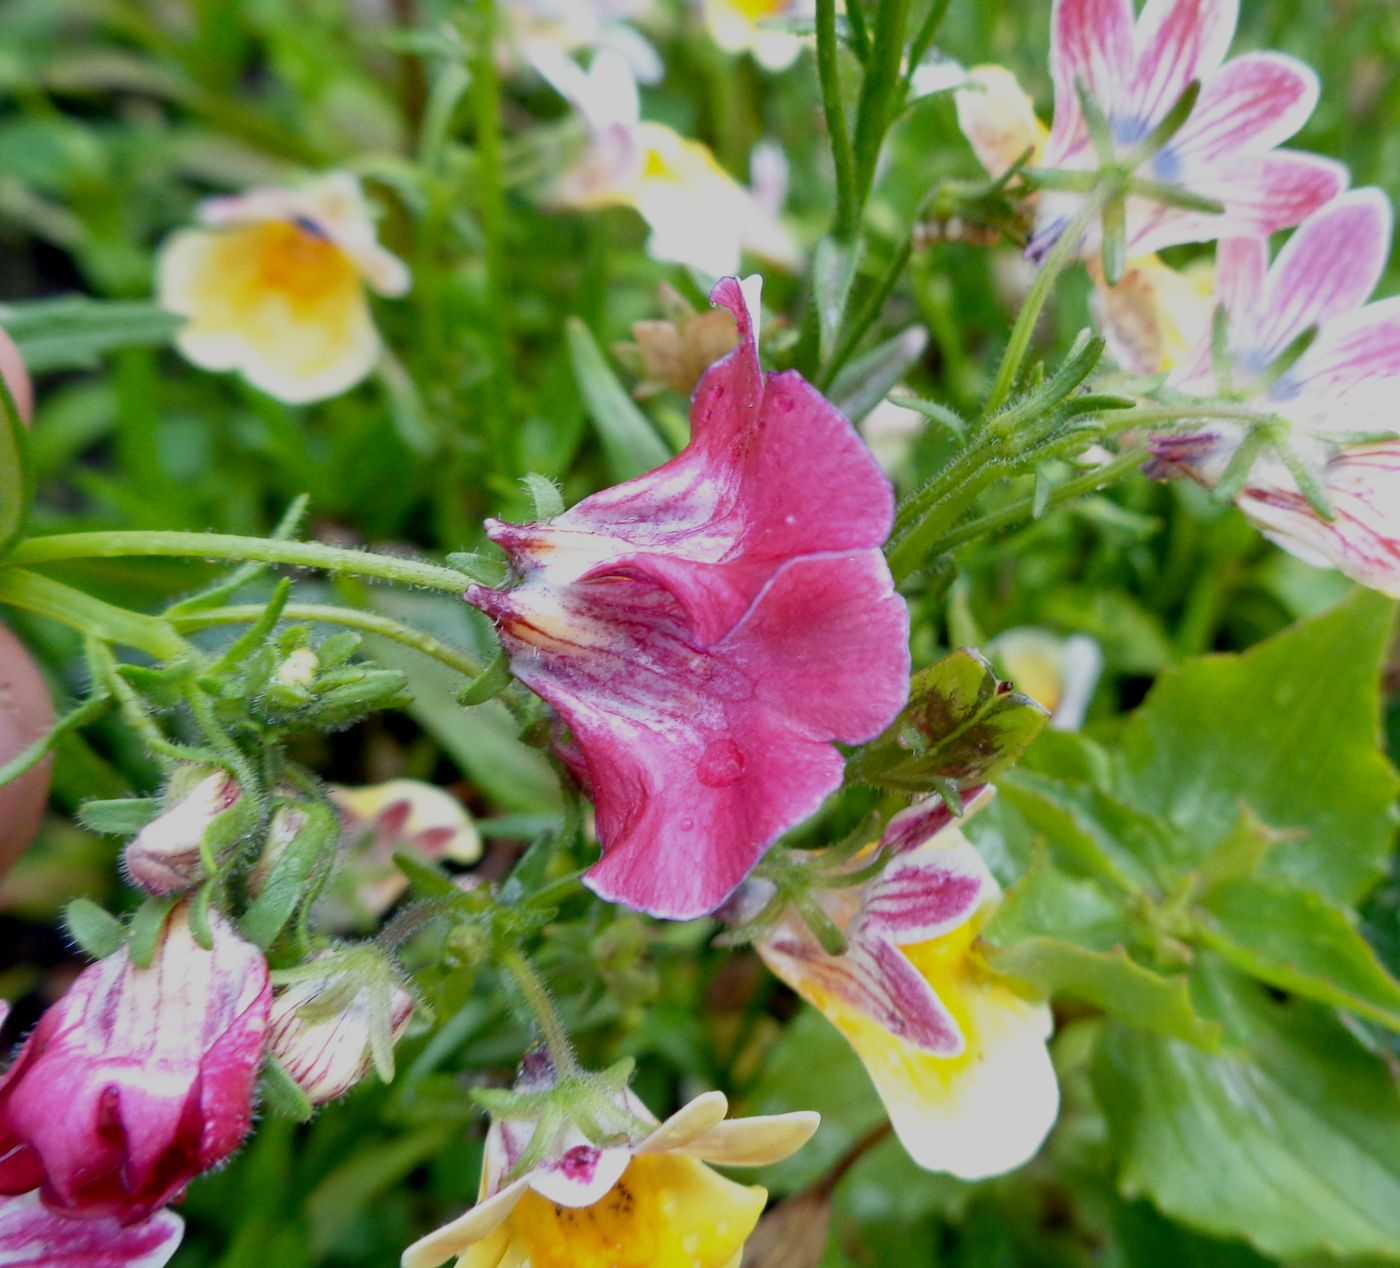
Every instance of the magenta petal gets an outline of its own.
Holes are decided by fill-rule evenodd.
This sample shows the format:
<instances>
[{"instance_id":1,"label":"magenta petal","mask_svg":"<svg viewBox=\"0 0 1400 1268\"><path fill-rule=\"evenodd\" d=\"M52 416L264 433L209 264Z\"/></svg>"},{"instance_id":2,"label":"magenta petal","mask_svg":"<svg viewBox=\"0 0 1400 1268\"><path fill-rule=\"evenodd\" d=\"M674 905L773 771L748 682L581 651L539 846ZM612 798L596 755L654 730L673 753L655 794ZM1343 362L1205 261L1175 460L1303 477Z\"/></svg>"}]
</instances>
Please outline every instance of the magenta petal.
<instances>
[{"instance_id":1,"label":"magenta petal","mask_svg":"<svg viewBox=\"0 0 1400 1268\"><path fill-rule=\"evenodd\" d=\"M1376 189L1361 189L1340 196L1307 218L1289 239L1270 268L1254 327L1247 337L1248 345L1265 364L1283 351L1294 338L1309 326L1317 326L1359 308L1372 293L1382 274L1390 247L1392 219L1389 201Z\"/></svg>"},{"instance_id":2,"label":"magenta petal","mask_svg":"<svg viewBox=\"0 0 1400 1268\"><path fill-rule=\"evenodd\" d=\"M1131 93L1133 117L1145 123L1155 123L1165 116L1193 79L1204 81L1214 75L1225 57L1238 20L1238 0L1148 0L1136 26L1135 43L1138 50Z\"/></svg>"},{"instance_id":3,"label":"magenta petal","mask_svg":"<svg viewBox=\"0 0 1400 1268\"><path fill-rule=\"evenodd\" d=\"M1131 0L1055 0L1052 12L1052 36L1050 62L1055 98L1052 134L1047 145L1046 162L1053 166L1072 146L1083 125L1075 83L1080 82L1110 118L1114 117L1131 92L1125 83L1133 67L1133 15Z\"/></svg>"},{"instance_id":4,"label":"magenta petal","mask_svg":"<svg viewBox=\"0 0 1400 1268\"><path fill-rule=\"evenodd\" d=\"M161 1268L172 1258L183 1236L183 1220L167 1209L140 1223L124 1226L110 1218L84 1219L67 1217L52 1212L40 1202L37 1192L0 1199L0 1264L10 1268Z\"/></svg>"},{"instance_id":5,"label":"magenta petal","mask_svg":"<svg viewBox=\"0 0 1400 1268\"><path fill-rule=\"evenodd\" d=\"M867 890L859 918L860 927L896 943L924 942L940 936L965 923L979 905L983 889L983 873L950 850L944 857L929 855L894 860Z\"/></svg>"},{"instance_id":6,"label":"magenta petal","mask_svg":"<svg viewBox=\"0 0 1400 1268\"><path fill-rule=\"evenodd\" d=\"M1204 87L1188 121L1169 143L1169 152L1184 169L1248 153L1258 154L1275 147L1295 134L1312 114L1320 92L1316 74L1302 62L1278 53L1251 53L1229 61Z\"/></svg>"}]
</instances>

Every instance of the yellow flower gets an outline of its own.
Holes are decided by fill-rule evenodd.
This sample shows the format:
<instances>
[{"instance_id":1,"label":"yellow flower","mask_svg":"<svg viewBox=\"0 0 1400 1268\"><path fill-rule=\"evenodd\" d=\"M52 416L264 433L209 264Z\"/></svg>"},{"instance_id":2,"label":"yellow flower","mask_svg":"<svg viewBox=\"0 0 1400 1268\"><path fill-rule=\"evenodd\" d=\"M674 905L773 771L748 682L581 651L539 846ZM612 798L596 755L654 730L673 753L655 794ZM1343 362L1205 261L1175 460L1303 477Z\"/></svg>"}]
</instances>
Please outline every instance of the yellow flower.
<instances>
[{"instance_id":1,"label":"yellow flower","mask_svg":"<svg viewBox=\"0 0 1400 1268\"><path fill-rule=\"evenodd\" d=\"M763 25L777 20L810 17L814 11L812 0L704 0L704 17L712 37L721 48L730 53L750 52L764 69L778 71L790 66L800 53L803 43L800 36Z\"/></svg>"},{"instance_id":2,"label":"yellow flower","mask_svg":"<svg viewBox=\"0 0 1400 1268\"><path fill-rule=\"evenodd\" d=\"M847 938L847 949L840 957L825 953L805 923L790 913L756 945L772 970L839 1029L863 1062L903 1145L918 1165L971 1180L1019 1167L1037 1151L1058 1112L1058 1088L1046 1045L1052 1022L1048 1006L1025 999L987 969L976 952L977 934L998 904L1001 890L976 851L947 816L917 805L893 822L885 838L908 837L908 818L944 825L916 848L894 854L879 876L854 892L849 888L815 891L812 895Z\"/></svg>"},{"instance_id":3,"label":"yellow flower","mask_svg":"<svg viewBox=\"0 0 1400 1268\"><path fill-rule=\"evenodd\" d=\"M1063 638L1044 628L1020 627L1000 633L987 647L988 654L1010 681L1051 713L1050 726L1060 730L1076 730L1081 726L1102 667L1102 653L1096 641L1086 635L1078 634Z\"/></svg>"},{"instance_id":4,"label":"yellow flower","mask_svg":"<svg viewBox=\"0 0 1400 1268\"><path fill-rule=\"evenodd\" d=\"M1088 262L1095 288L1091 303L1095 317L1108 343L1109 354L1125 369L1137 374L1152 375L1176 369L1205 339L1210 331L1215 305L1213 265L1207 260L1195 262L1178 272L1154 254L1130 260L1118 285L1107 287L1098 259Z\"/></svg>"},{"instance_id":5,"label":"yellow flower","mask_svg":"<svg viewBox=\"0 0 1400 1268\"><path fill-rule=\"evenodd\" d=\"M512 1176L537 1126L532 1120L496 1118L488 1134L478 1204L459 1218L410 1246L402 1255L402 1268L433 1268L455 1257L457 1268L739 1268L744 1245L765 1206L766 1190L725 1179L705 1164L764 1165L787 1157L809 1139L820 1120L813 1112L727 1121L727 1100L720 1092L707 1092L666 1120L630 1143L598 1147L571 1129L539 1164ZM617 1107L632 1120L644 1126L657 1122L630 1091L620 1093Z\"/></svg>"},{"instance_id":6,"label":"yellow flower","mask_svg":"<svg viewBox=\"0 0 1400 1268\"><path fill-rule=\"evenodd\" d=\"M409 276L402 262L378 244L359 183L349 174L334 173L298 190L256 189L239 196L209 200L200 209L205 228L178 231L162 246L157 263L159 303L188 319L176 339L177 348L193 363L210 370L237 370L258 388L289 403L301 403L337 395L363 378L375 364L381 345L365 298L365 284L381 295L398 296L409 288Z\"/></svg>"},{"instance_id":7,"label":"yellow flower","mask_svg":"<svg viewBox=\"0 0 1400 1268\"><path fill-rule=\"evenodd\" d=\"M587 210L619 205L634 208L652 229L647 251L656 259L685 264L717 277L738 273L741 253L746 250L786 267L798 262L797 248L777 218L786 172L772 149L755 149L756 189L745 188L724 170L706 145L682 136L666 125L642 120L635 79L625 60L610 49L596 55L587 73L568 57L536 58L536 68L575 106L588 130L589 143L581 159L561 175L552 194L557 206Z\"/></svg>"}]
</instances>

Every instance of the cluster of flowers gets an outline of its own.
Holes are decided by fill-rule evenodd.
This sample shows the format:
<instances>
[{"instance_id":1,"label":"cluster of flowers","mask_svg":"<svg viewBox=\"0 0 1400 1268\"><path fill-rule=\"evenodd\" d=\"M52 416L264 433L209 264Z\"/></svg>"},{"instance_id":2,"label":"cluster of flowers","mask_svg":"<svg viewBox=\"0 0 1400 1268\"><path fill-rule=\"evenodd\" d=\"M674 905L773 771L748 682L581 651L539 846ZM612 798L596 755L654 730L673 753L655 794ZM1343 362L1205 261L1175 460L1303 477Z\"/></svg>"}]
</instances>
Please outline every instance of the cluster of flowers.
<instances>
[{"instance_id":1,"label":"cluster of flowers","mask_svg":"<svg viewBox=\"0 0 1400 1268\"><path fill-rule=\"evenodd\" d=\"M1163 398L1194 421L1151 441L1151 475L1188 475L1233 500L1265 534L1305 561L1338 569L1368 587L1400 596L1400 444L1388 398L1400 383L1400 309L1394 299L1368 303L1390 252L1393 217L1386 197L1375 188L1345 192L1349 175L1341 165L1316 155L1276 148L1305 124L1319 97L1317 78L1307 66L1278 53L1252 53L1225 60L1238 17L1238 0L1150 0L1135 23L1130 0L1056 0L1053 17L1051 65L1055 88L1054 125L1045 130L1029 98L1004 68L984 65L969 72L956 95L960 124L987 172L998 177L1019 161L1051 173L1088 173L1121 163L1144 188L1167 197L1128 197L1125 210L1126 268L1112 283L1095 258L1103 242L1097 226L1088 227L1074 249L1091 267L1100 326L1121 366L1138 375L1164 376ZM1037 194L1028 257L1041 259L1090 196L1061 179ZM1154 254L1167 246L1218 241L1213 269L1203 262L1178 271ZM1270 265L1268 235L1296 226L1292 236ZM1087 118L1086 99L1103 117Z\"/></svg>"}]
</instances>

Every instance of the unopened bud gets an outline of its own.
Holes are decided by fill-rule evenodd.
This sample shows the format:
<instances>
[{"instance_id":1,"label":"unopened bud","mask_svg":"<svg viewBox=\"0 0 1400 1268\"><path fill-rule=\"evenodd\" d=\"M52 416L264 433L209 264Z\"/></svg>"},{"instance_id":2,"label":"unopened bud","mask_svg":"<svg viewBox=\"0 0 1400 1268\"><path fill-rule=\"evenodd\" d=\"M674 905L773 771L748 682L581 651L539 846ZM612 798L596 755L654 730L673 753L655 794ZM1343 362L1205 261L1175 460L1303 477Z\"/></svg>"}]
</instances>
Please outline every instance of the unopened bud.
<instances>
[{"instance_id":1,"label":"unopened bud","mask_svg":"<svg viewBox=\"0 0 1400 1268\"><path fill-rule=\"evenodd\" d=\"M187 889L205 879L202 848L217 820L245 800L239 784L223 769L200 775L201 768L188 768L177 775L166 795L166 809L148 824L124 849L124 866L132 881L154 894L167 894Z\"/></svg>"},{"instance_id":2,"label":"unopened bud","mask_svg":"<svg viewBox=\"0 0 1400 1268\"><path fill-rule=\"evenodd\" d=\"M255 898L261 893L278 860L301 832L308 821L306 810L297 805L285 804L278 807L273 813L262 852L249 869L246 880L247 891Z\"/></svg>"},{"instance_id":3,"label":"unopened bud","mask_svg":"<svg viewBox=\"0 0 1400 1268\"><path fill-rule=\"evenodd\" d=\"M319 660L315 651L309 648L299 648L288 654L274 672L273 681L283 686L311 687L314 683L319 669Z\"/></svg>"},{"instance_id":4,"label":"unopened bud","mask_svg":"<svg viewBox=\"0 0 1400 1268\"><path fill-rule=\"evenodd\" d=\"M393 1048L410 1022L414 1005L411 995L400 985L389 966L371 951L357 951L347 954L327 953L293 973L298 976L274 997L270 1019L268 1049L313 1104L322 1104L345 1094L375 1066L386 1081L393 1076Z\"/></svg>"}]
</instances>

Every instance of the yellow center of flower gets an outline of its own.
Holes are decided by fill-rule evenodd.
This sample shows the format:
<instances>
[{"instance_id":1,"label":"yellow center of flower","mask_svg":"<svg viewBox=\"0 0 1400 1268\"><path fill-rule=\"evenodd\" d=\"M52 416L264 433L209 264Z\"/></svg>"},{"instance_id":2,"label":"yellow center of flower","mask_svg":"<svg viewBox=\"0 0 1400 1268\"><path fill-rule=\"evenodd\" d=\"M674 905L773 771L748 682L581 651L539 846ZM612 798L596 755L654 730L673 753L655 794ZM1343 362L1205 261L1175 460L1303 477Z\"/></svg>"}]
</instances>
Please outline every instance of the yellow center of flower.
<instances>
[{"instance_id":1,"label":"yellow center of flower","mask_svg":"<svg viewBox=\"0 0 1400 1268\"><path fill-rule=\"evenodd\" d=\"M531 1191L521 1200L499 1232L475 1246L459 1262L463 1268L727 1268L736 1261L764 1206L766 1190L729 1181L693 1158L670 1154L635 1157L618 1183L592 1207L576 1208L560 1206Z\"/></svg>"},{"instance_id":2,"label":"yellow center of flower","mask_svg":"<svg viewBox=\"0 0 1400 1268\"><path fill-rule=\"evenodd\" d=\"M316 309L329 299L358 290L360 283L353 266L342 250L332 241L311 229L291 222L276 221L258 224L226 235L225 247L231 257L243 256L243 267L229 270L238 274L245 287L254 292L278 291L295 309Z\"/></svg>"},{"instance_id":3,"label":"yellow center of flower","mask_svg":"<svg viewBox=\"0 0 1400 1268\"><path fill-rule=\"evenodd\" d=\"M750 22L756 23L784 15L788 8L789 0L729 0L731 7Z\"/></svg>"}]
</instances>

